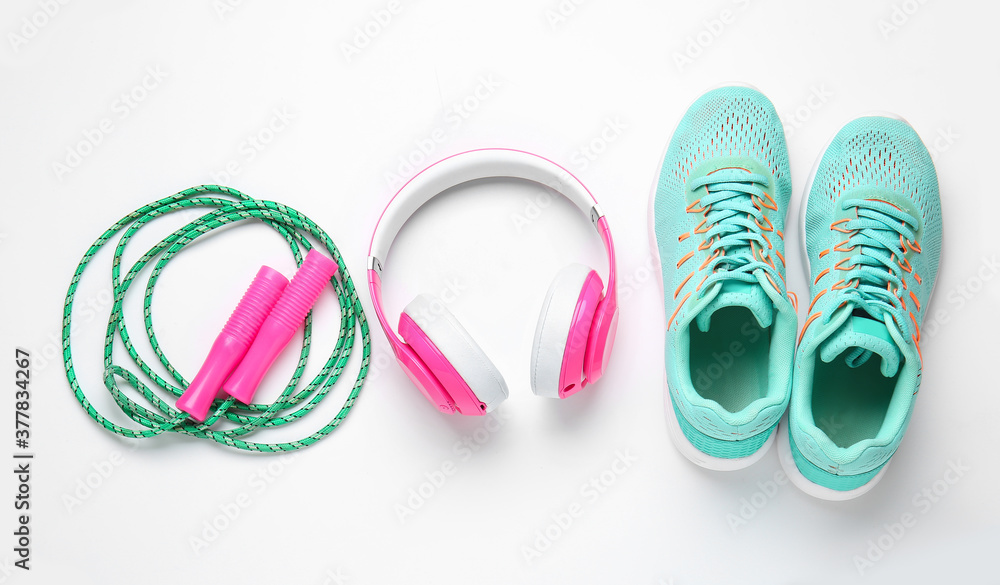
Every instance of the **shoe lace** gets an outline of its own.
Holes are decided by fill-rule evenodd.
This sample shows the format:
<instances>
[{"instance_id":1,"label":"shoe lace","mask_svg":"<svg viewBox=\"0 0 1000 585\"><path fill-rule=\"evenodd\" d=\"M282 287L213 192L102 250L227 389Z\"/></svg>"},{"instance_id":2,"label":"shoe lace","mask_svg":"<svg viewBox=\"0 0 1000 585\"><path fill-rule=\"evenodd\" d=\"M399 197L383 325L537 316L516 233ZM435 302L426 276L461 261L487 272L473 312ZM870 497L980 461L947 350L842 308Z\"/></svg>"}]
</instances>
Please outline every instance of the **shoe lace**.
<instances>
[{"instance_id":1,"label":"shoe lace","mask_svg":"<svg viewBox=\"0 0 1000 585\"><path fill-rule=\"evenodd\" d=\"M849 200L843 204L844 209L856 208L857 219L843 220L843 227L839 230L851 234L838 248L855 253L837 263L835 268L848 271L844 278L844 299L854 307L881 321L890 316L905 338L909 336L909 324L905 315L905 305L898 293L907 287L903 281L903 272L913 272L909 262L905 257L907 242L911 242L911 249L919 250L919 246L914 242L918 220L911 214L890 203L873 199Z\"/></svg>"},{"instance_id":2,"label":"shoe lace","mask_svg":"<svg viewBox=\"0 0 1000 585\"><path fill-rule=\"evenodd\" d=\"M764 214L763 208L778 209L773 199L763 190L769 182L765 176L740 169L730 168L717 171L691 181L692 189L706 187L707 194L687 209L691 212L703 212L705 217L704 243L698 248L710 250L710 255L706 267L712 271L702 284L706 289L716 282L728 279L752 283L758 282L753 272L760 270L765 272L775 289L784 294L783 288L777 284L783 282L769 253L772 244L764 232L774 231L774 227Z\"/></svg>"}]
</instances>

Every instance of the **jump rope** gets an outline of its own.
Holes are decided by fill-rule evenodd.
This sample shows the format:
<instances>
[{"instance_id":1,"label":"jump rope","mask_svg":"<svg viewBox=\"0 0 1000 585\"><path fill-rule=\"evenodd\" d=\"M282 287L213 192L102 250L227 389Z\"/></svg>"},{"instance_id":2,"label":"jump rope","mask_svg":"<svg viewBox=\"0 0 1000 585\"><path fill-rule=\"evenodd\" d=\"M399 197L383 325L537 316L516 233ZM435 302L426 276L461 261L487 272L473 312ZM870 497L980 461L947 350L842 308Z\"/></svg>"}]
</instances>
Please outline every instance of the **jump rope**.
<instances>
[{"instance_id":1,"label":"jump rope","mask_svg":"<svg viewBox=\"0 0 1000 585\"><path fill-rule=\"evenodd\" d=\"M128 214L105 231L87 250L74 272L64 303L62 342L65 371L73 393L90 417L109 431L130 438L150 438L170 431L249 451L266 452L290 452L313 444L336 430L354 406L369 370L371 349L369 329L355 286L337 247L323 229L297 210L276 202L256 199L228 187L203 184L151 203ZM247 221L261 221L284 238L300 268L312 246L306 235L316 239L334 261L339 278L329 279L339 303L341 314L338 341L317 376L299 388L312 347L312 312L304 316L304 337L294 373L279 396L272 403L243 403L228 395L214 401L203 423L162 398L163 394L181 398L190 383L177 371L163 351L153 330L152 299L158 278L171 259L186 246L218 228ZM73 305L80 279L96 254L120 232L112 262L113 302L104 340L103 383L122 412L143 428L125 428L104 417L87 398L76 375L71 337ZM269 443L246 440L252 433L298 421L322 402L337 384L355 347L355 328L361 333L362 359L359 373L340 411L320 429L303 438L287 442ZM143 304L144 329L154 353L170 377L164 379L138 354L124 320L123 302L145 267L155 261L145 288ZM150 221L177 211L204 208L206 213L163 238L122 274L122 259L127 245L138 231ZM113 349L119 339L146 382L131 368L115 362ZM151 408L129 397L121 383L139 393ZM236 427L223 429L211 428L220 420Z\"/></svg>"}]
</instances>

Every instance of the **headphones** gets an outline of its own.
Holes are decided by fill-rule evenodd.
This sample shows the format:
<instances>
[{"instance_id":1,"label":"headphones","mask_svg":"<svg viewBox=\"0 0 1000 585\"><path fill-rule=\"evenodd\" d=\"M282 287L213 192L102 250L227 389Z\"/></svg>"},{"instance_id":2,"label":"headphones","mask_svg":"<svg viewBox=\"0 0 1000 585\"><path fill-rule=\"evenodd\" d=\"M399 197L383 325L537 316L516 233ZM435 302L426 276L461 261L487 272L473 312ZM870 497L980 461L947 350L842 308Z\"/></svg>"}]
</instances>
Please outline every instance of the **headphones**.
<instances>
[{"instance_id":1,"label":"headphones","mask_svg":"<svg viewBox=\"0 0 1000 585\"><path fill-rule=\"evenodd\" d=\"M513 149L489 148L464 152L436 162L414 176L395 194L377 223L369 251L368 281L375 312L399 363L415 386L442 412L479 416L491 411L509 396L507 386L498 369L450 311L429 294L418 295L404 310L399 319L398 337L389 324L382 309L382 263L400 229L415 211L438 194L463 183L484 178L520 178L552 188L575 204L593 223L604 244L609 264L607 293L598 272L580 264L568 265L557 274L544 300L533 343L531 363L531 386L536 395L563 399L598 381L606 369L618 324L615 253L607 220L590 191L568 170L539 155ZM414 317L432 311L441 317L426 321Z\"/></svg>"}]
</instances>

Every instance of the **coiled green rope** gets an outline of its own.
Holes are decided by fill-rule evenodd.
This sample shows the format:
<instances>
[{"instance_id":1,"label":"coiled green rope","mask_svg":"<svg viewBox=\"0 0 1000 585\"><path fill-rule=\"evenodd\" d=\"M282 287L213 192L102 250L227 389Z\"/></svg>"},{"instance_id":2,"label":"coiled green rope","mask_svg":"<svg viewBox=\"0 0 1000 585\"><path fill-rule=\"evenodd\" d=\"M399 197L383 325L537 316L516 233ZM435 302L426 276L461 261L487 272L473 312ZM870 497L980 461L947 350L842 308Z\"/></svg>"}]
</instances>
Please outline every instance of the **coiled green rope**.
<instances>
[{"instance_id":1,"label":"coiled green rope","mask_svg":"<svg viewBox=\"0 0 1000 585\"><path fill-rule=\"evenodd\" d=\"M251 451L270 452L291 451L311 445L335 430L350 411L360 393L369 368L371 352L369 329L355 287L339 251L327 234L311 220L297 211L279 203L255 199L230 188L214 185L201 185L159 200L128 214L101 235L87 251L78 265L71 281L64 304L62 341L64 365L68 381L77 399L91 417L109 431L131 438L146 438L172 431ZM296 390L311 350L312 313L306 318L304 339L296 369L281 395L271 404L242 405L230 397L213 403L213 412L203 424L195 421L163 399L131 371L113 362L113 348L118 335L135 365L160 389L178 398L189 384L175 369L161 349L153 329L151 305L153 291L160 274L170 259L188 244L217 228L233 223L258 219L279 233L289 245L298 266L311 246L305 235L310 235L324 247L338 264L339 274L331 282L337 295L341 311L340 334L335 348L318 375L303 388ZM104 350L104 384L124 413L145 429L138 430L121 427L102 416L88 400L80 387L74 367L70 335L72 308L78 284L90 261L104 245L124 229L115 249L112 265L113 303L106 331ZM298 420L320 403L332 389L343 372L352 351L356 324L361 331L363 356L360 371L349 396L336 416L322 428L302 439L283 443L265 443L246 441L243 437L260 428L274 427ZM123 318L122 307L126 294L143 268L152 260L156 261L146 285L143 310L146 333L156 356L172 377L173 382L158 375L136 352ZM149 250L121 277L122 256L126 246L137 231L154 219L173 212L192 208L207 208L205 214L170 234ZM119 380L137 390L152 407L148 408L129 398L119 387ZM238 426L222 430L209 428L222 417Z\"/></svg>"}]
</instances>

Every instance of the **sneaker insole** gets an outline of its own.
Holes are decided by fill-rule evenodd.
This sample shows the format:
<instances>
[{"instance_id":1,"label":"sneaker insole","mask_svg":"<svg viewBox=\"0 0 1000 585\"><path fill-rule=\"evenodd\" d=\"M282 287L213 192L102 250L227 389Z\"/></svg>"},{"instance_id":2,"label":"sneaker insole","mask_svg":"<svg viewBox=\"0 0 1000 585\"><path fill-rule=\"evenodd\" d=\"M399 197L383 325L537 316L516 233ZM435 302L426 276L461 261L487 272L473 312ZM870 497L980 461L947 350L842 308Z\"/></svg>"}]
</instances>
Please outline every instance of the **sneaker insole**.
<instances>
[{"instance_id":1,"label":"sneaker insole","mask_svg":"<svg viewBox=\"0 0 1000 585\"><path fill-rule=\"evenodd\" d=\"M741 411L754 401L767 395L770 336L770 328L761 328L750 310L744 307L735 306L721 308L712 313L709 331L703 334L693 322L690 326L690 373L693 386L702 398L716 401L724 409L733 413Z\"/></svg>"},{"instance_id":2,"label":"sneaker insole","mask_svg":"<svg viewBox=\"0 0 1000 585\"><path fill-rule=\"evenodd\" d=\"M830 363L823 362L817 355L813 378L812 405L814 422L838 447L847 448L862 440L874 438L882 427L899 374L887 379L880 371L880 359L876 355L857 368L851 368L839 357Z\"/></svg>"}]
</instances>

